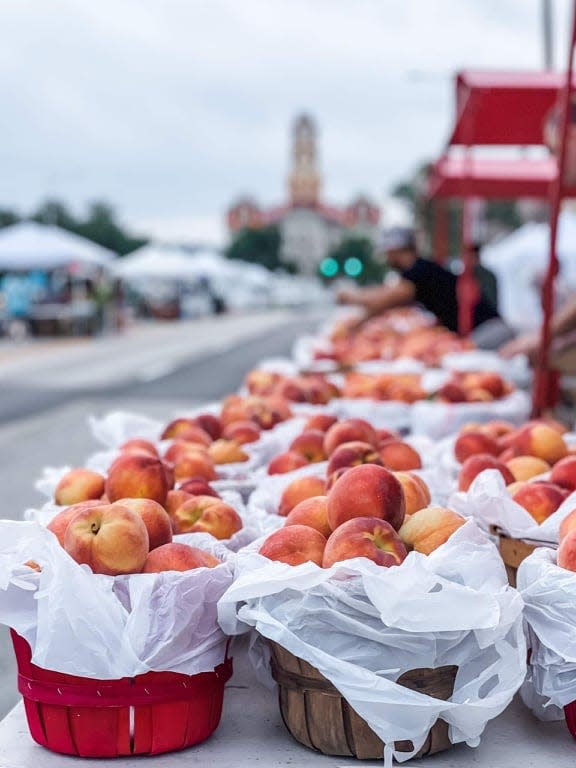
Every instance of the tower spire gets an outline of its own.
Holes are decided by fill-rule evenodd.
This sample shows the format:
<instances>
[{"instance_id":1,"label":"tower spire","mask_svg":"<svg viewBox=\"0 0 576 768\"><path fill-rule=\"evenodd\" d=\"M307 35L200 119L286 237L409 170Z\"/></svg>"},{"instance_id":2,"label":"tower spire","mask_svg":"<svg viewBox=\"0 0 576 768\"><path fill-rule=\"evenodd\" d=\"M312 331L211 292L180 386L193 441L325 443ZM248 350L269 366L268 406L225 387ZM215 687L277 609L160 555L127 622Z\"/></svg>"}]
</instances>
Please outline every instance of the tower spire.
<instances>
[{"instance_id":1,"label":"tower spire","mask_svg":"<svg viewBox=\"0 0 576 768\"><path fill-rule=\"evenodd\" d=\"M293 127L292 163L291 172L289 176L289 188L291 204L295 207L316 207L319 201L320 189L320 178L317 167L316 142L316 127L310 115L302 114L296 120Z\"/></svg>"}]
</instances>

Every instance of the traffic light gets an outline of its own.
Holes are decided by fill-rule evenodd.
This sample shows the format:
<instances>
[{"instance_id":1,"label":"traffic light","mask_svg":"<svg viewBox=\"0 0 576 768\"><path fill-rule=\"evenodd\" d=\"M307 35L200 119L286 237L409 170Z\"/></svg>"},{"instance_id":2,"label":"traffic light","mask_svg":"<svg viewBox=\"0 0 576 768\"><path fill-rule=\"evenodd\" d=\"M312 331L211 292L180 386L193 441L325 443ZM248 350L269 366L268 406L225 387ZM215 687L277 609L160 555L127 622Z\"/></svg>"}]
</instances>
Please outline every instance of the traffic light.
<instances>
[{"instance_id":1,"label":"traffic light","mask_svg":"<svg viewBox=\"0 0 576 768\"><path fill-rule=\"evenodd\" d=\"M327 257L322 260L320 265L319 270L322 276L328 278L332 278L338 273L339 267L337 260L331 257Z\"/></svg>"},{"instance_id":2,"label":"traffic light","mask_svg":"<svg viewBox=\"0 0 576 768\"><path fill-rule=\"evenodd\" d=\"M359 276L362 272L364 267L363 262L359 258L355 257L350 257L345 260L344 267L344 271L347 276L355 278Z\"/></svg>"}]
</instances>

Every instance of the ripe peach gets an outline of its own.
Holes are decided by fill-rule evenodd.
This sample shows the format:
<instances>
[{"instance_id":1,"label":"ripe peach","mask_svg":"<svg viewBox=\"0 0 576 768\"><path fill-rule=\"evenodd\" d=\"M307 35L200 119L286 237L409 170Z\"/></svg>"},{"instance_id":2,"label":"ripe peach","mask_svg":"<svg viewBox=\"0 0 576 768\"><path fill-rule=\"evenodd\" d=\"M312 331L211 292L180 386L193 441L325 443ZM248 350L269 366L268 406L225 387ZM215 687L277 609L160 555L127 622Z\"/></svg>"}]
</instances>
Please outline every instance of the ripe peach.
<instances>
[{"instance_id":1,"label":"ripe peach","mask_svg":"<svg viewBox=\"0 0 576 768\"><path fill-rule=\"evenodd\" d=\"M285 563L291 565L298 565L310 561L314 562L317 566L322 566L322 560L327 539L318 531L306 525L291 525L275 531L267 537L259 549L259 553L268 559Z\"/></svg>"},{"instance_id":2,"label":"ripe peach","mask_svg":"<svg viewBox=\"0 0 576 768\"><path fill-rule=\"evenodd\" d=\"M232 507L221 500L210 496L194 496L182 504L173 515L174 530L177 534L199 532L206 532L218 539L229 539L235 533L241 529L243 525L239 515Z\"/></svg>"},{"instance_id":3,"label":"ripe peach","mask_svg":"<svg viewBox=\"0 0 576 768\"><path fill-rule=\"evenodd\" d=\"M166 501L164 507L171 519L179 507L193 495L181 488L177 490L170 490L167 495Z\"/></svg>"},{"instance_id":4,"label":"ripe peach","mask_svg":"<svg viewBox=\"0 0 576 768\"><path fill-rule=\"evenodd\" d=\"M195 452L184 455L177 460L174 466L175 478L178 481L186 480L192 477L202 477L208 481L215 480L217 476L211 456L199 452Z\"/></svg>"},{"instance_id":5,"label":"ripe peach","mask_svg":"<svg viewBox=\"0 0 576 768\"><path fill-rule=\"evenodd\" d=\"M473 389L481 389L489 392L493 399L501 399L506 393L506 386L504 381L499 374L491 372L484 372L476 374Z\"/></svg>"},{"instance_id":6,"label":"ripe peach","mask_svg":"<svg viewBox=\"0 0 576 768\"><path fill-rule=\"evenodd\" d=\"M507 461L506 465L510 470L516 481L528 480L532 478L550 471L550 465L543 460L533 456L516 456Z\"/></svg>"},{"instance_id":7,"label":"ripe peach","mask_svg":"<svg viewBox=\"0 0 576 768\"><path fill-rule=\"evenodd\" d=\"M560 525L559 530L559 541L561 542L568 534L572 530L576 529L576 509L568 514L563 520Z\"/></svg>"},{"instance_id":8,"label":"ripe peach","mask_svg":"<svg viewBox=\"0 0 576 768\"><path fill-rule=\"evenodd\" d=\"M337 423L330 427L325 434L324 441L324 449L325 455L329 457L340 444L344 443L353 442L357 441L367 443L376 447L380 441L377 432L369 423L362 419L348 419Z\"/></svg>"},{"instance_id":9,"label":"ripe peach","mask_svg":"<svg viewBox=\"0 0 576 768\"><path fill-rule=\"evenodd\" d=\"M440 401L458 403L467 401L467 394L462 385L455 381L449 381L440 387L437 393L437 397Z\"/></svg>"},{"instance_id":10,"label":"ripe peach","mask_svg":"<svg viewBox=\"0 0 576 768\"><path fill-rule=\"evenodd\" d=\"M560 542L557 557L557 565L571 571L576 571L576 531L571 529Z\"/></svg>"},{"instance_id":11,"label":"ripe peach","mask_svg":"<svg viewBox=\"0 0 576 768\"><path fill-rule=\"evenodd\" d=\"M149 440L138 438L134 438L125 442L120 446L119 451L122 453L143 453L158 458L159 456L158 452L154 444Z\"/></svg>"},{"instance_id":12,"label":"ripe peach","mask_svg":"<svg viewBox=\"0 0 576 768\"><path fill-rule=\"evenodd\" d=\"M507 492L512 496L521 488L527 484L527 481L516 481L506 486Z\"/></svg>"},{"instance_id":13,"label":"ripe peach","mask_svg":"<svg viewBox=\"0 0 576 768\"><path fill-rule=\"evenodd\" d=\"M408 518L400 529L399 534L407 548L428 555L448 540L453 533L465 523L465 519L452 510L441 507L427 507L416 512Z\"/></svg>"},{"instance_id":14,"label":"ripe peach","mask_svg":"<svg viewBox=\"0 0 576 768\"><path fill-rule=\"evenodd\" d=\"M260 431L254 422L246 420L244 421L233 422L225 427L222 433L222 437L226 440L231 440L240 445L254 442L258 440L260 436Z\"/></svg>"},{"instance_id":15,"label":"ripe peach","mask_svg":"<svg viewBox=\"0 0 576 768\"><path fill-rule=\"evenodd\" d=\"M164 544L150 552L145 562L142 573L156 573L166 571L186 571L202 567L213 568L221 563L217 558L198 548L176 542Z\"/></svg>"},{"instance_id":16,"label":"ripe peach","mask_svg":"<svg viewBox=\"0 0 576 768\"><path fill-rule=\"evenodd\" d=\"M194 422L210 436L214 440L219 439L222 435L222 425L220 419L215 415L207 413L203 413L194 417Z\"/></svg>"},{"instance_id":17,"label":"ripe peach","mask_svg":"<svg viewBox=\"0 0 576 768\"><path fill-rule=\"evenodd\" d=\"M326 483L321 477L311 475L298 478L289 483L283 490L280 500L278 512L279 516L287 516L294 507L306 499L317 496L325 495Z\"/></svg>"},{"instance_id":18,"label":"ripe peach","mask_svg":"<svg viewBox=\"0 0 576 768\"><path fill-rule=\"evenodd\" d=\"M214 463L219 465L223 464L238 463L244 462L249 459L249 455L242 448L239 443L233 440L220 439L213 442L209 449L209 455Z\"/></svg>"},{"instance_id":19,"label":"ripe peach","mask_svg":"<svg viewBox=\"0 0 576 768\"><path fill-rule=\"evenodd\" d=\"M328 523L327 512L327 496L317 496L303 500L292 509L288 515L285 522L285 526L299 524L306 525L317 530L328 539L331 533L331 529Z\"/></svg>"},{"instance_id":20,"label":"ripe peach","mask_svg":"<svg viewBox=\"0 0 576 768\"><path fill-rule=\"evenodd\" d=\"M183 457L187 455L201 453L207 456L208 452L207 447L199 444L192 443L179 439L173 441L169 447L166 450L163 457L164 461L174 464Z\"/></svg>"},{"instance_id":21,"label":"ripe peach","mask_svg":"<svg viewBox=\"0 0 576 768\"><path fill-rule=\"evenodd\" d=\"M551 464L555 463L567 455L568 449L562 435L555 429L545 424L539 423L527 425L518 432L513 443L516 450L517 454L535 456Z\"/></svg>"},{"instance_id":22,"label":"ripe peach","mask_svg":"<svg viewBox=\"0 0 576 768\"><path fill-rule=\"evenodd\" d=\"M359 517L374 517L387 520L397 531L402 524L405 514L405 500L401 484L391 472L377 465L368 464L351 468L338 479L328 494L328 518L332 531L348 520Z\"/></svg>"},{"instance_id":23,"label":"ripe peach","mask_svg":"<svg viewBox=\"0 0 576 768\"><path fill-rule=\"evenodd\" d=\"M216 498L221 498L219 493L214 489L210 485L203 477L194 477L185 481L180 485L179 490L184 491L192 495L197 495L212 496Z\"/></svg>"},{"instance_id":24,"label":"ripe peach","mask_svg":"<svg viewBox=\"0 0 576 768\"><path fill-rule=\"evenodd\" d=\"M153 550L159 546L172 542L172 528L170 518L166 510L155 501L148 499L132 499L128 498L114 502L113 506L123 507L132 511L139 515L145 524L148 533L149 541L149 550Z\"/></svg>"},{"instance_id":25,"label":"ripe peach","mask_svg":"<svg viewBox=\"0 0 576 768\"><path fill-rule=\"evenodd\" d=\"M76 562L89 565L93 572L111 575L115 575L141 572L149 552L149 540L146 526L140 515L124 507L108 505L100 505L85 508L79 511L70 521L64 537L64 545L66 550Z\"/></svg>"},{"instance_id":26,"label":"ripe peach","mask_svg":"<svg viewBox=\"0 0 576 768\"><path fill-rule=\"evenodd\" d=\"M467 491L478 474L487 469L495 469L499 471L507 485L514 483L514 477L506 465L498 459L490 455L484 454L477 454L466 459L461 468L458 480L458 489L461 491Z\"/></svg>"},{"instance_id":27,"label":"ripe peach","mask_svg":"<svg viewBox=\"0 0 576 768\"><path fill-rule=\"evenodd\" d=\"M124 498L147 498L152 499L160 504L164 505L169 487L165 466L160 460L150 456L128 454L117 459L110 468L106 479L105 492L111 502Z\"/></svg>"},{"instance_id":28,"label":"ripe peach","mask_svg":"<svg viewBox=\"0 0 576 768\"><path fill-rule=\"evenodd\" d=\"M382 566L387 567L401 564L407 555L406 548L394 528L387 521L371 517L358 517L345 522L332 532L326 544L322 563L323 567L328 568L338 562L358 557L365 557Z\"/></svg>"},{"instance_id":29,"label":"ripe peach","mask_svg":"<svg viewBox=\"0 0 576 768\"><path fill-rule=\"evenodd\" d=\"M499 454L498 458L501 463L507 464L511 459L515 458L516 454L513 448L507 448Z\"/></svg>"},{"instance_id":30,"label":"ripe peach","mask_svg":"<svg viewBox=\"0 0 576 768\"><path fill-rule=\"evenodd\" d=\"M498 439L515 432L516 428L511 422L500 420L493 420L481 426L481 431L494 438Z\"/></svg>"},{"instance_id":31,"label":"ripe peach","mask_svg":"<svg viewBox=\"0 0 576 768\"><path fill-rule=\"evenodd\" d=\"M406 508L405 514L408 516L421 509L426 507L430 504L431 498L430 492L425 482L418 476L409 472L395 472L394 474L400 483L404 493Z\"/></svg>"},{"instance_id":32,"label":"ripe peach","mask_svg":"<svg viewBox=\"0 0 576 768\"><path fill-rule=\"evenodd\" d=\"M193 418L176 418L167 424L161 435L161 440L180 438L192 428L197 428L197 424Z\"/></svg>"},{"instance_id":33,"label":"ripe peach","mask_svg":"<svg viewBox=\"0 0 576 768\"><path fill-rule=\"evenodd\" d=\"M381 445L379 451L380 457L385 467L394 471L405 471L422 468L422 464L420 455L411 445L399 440L391 440Z\"/></svg>"},{"instance_id":34,"label":"ripe peach","mask_svg":"<svg viewBox=\"0 0 576 768\"><path fill-rule=\"evenodd\" d=\"M55 490L55 503L60 506L69 506L83 501L99 499L104 492L105 486L105 478L100 474L83 468L69 470L60 480Z\"/></svg>"},{"instance_id":35,"label":"ripe peach","mask_svg":"<svg viewBox=\"0 0 576 768\"><path fill-rule=\"evenodd\" d=\"M331 478L334 473L343 468L348 468L365 464L373 464L382 465L382 461L377 449L370 444L358 441L354 441L347 443L342 443L334 450L330 457L327 468L327 477Z\"/></svg>"},{"instance_id":36,"label":"ripe peach","mask_svg":"<svg viewBox=\"0 0 576 768\"><path fill-rule=\"evenodd\" d=\"M340 477L352 467L341 467L333 472L329 475L327 475L326 492L330 491Z\"/></svg>"},{"instance_id":37,"label":"ripe peach","mask_svg":"<svg viewBox=\"0 0 576 768\"><path fill-rule=\"evenodd\" d=\"M557 510L566 497L561 488L551 483L536 481L531 483L527 483L521 488L515 492L512 498L517 503L524 507L537 522L541 523Z\"/></svg>"},{"instance_id":38,"label":"ripe peach","mask_svg":"<svg viewBox=\"0 0 576 768\"><path fill-rule=\"evenodd\" d=\"M283 474L308 465L308 463L302 455L291 451L287 451L276 456L272 459L268 467L268 475Z\"/></svg>"},{"instance_id":39,"label":"ripe peach","mask_svg":"<svg viewBox=\"0 0 576 768\"><path fill-rule=\"evenodd\" d=\"M304 427L304 430L317 430L324 433L338 421L337 417L330 414L321 413L313 415L309 418Z\"/></svg>"},{"instance_id":40,"label":"ripe peach","mask_svg":"<svg viewBox=\"0 0 576 768\"><path fill-rule=\"evenodd\" d=\"M402 438L398 432L382 428L376 430L378 437L378 447L391 440L399 440Z\"/></svg>"},{"instance_id":41,"label":"ripe peach","mask_svg":"<svg viewBox=\"0 0 576 768\"><path fill-rule=\"evenodd\" d=\"M469 431L459 435L456 440L454 447L454 454L457 461L462 463L471 456L479 454L486 454L496 456L500 453L500 447L495 439L480 431Z\"/></svg>"},{"instance_id":42,"label":"ripe peach","mask_svg":"<svg viewBox=\"0 0 576 768\"><path fill-rule=\"evenodd\" d=\"M101 500L89 500L71 506L64 509L57 513L47 525L47 529L51 531L55 534L61 546L64 547L64 539L67 527L71 519L82 509L101 505Z\"/></svg>"},{"instance_id":43,"label":"ripe peach","mask_svg":"<svg viewBox=\"0 0 576 768\"><path fill-rule=\"evenodd\" d=\"M320 462L326 459L323 446L324 434L321 430L307 430L296 437L289 446L289 450L299 454L305 458L307 462L312 463Z\"/></svg>"},{"instance_id":44,"label":"ripe peach","mask_svg":"<svg viewBox=\"0 0 576 768\"><path fill-rule=\"evenodd\" d=\"M252 370L245 376L245 383L246 387L251 394L266 395L271 394L274 389L282 380L282 375L278 373L264 370Z\"/></svg>"},{"instance_id":45,"label":"ripe peach","mask_svg":"<svg viewBox=\"0 0 576 768\"><path fill-rule=\"evenodd\" d=\"M576 456L568 456L556 463L552 469L551 476L551 481L571 491L576 490Z\"/></svg>"}]
</instances>

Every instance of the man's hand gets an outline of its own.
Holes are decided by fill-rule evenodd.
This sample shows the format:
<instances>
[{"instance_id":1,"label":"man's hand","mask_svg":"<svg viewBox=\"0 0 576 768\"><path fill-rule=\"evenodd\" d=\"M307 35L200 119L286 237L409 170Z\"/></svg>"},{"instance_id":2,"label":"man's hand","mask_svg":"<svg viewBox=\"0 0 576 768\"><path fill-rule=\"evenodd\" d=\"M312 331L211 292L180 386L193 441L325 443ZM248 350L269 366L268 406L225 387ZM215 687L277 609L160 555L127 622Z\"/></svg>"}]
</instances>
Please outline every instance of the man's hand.
<instances>
[{"instance_id":1,"label":"man's hand","mask_svg":"<svg viewBox=\"0 0 576 768\"><path fill-rule=\"evenodd\" d=\"M347 305L352 305L358 303L358 292L353 290L347 289L343 289L338 292L337 297L337 303Z\"/></svg>"},{"instance_id":2,"label":"man's hand","mask_svg":"<svg viewBox=\"0 0 576 768\"><path fill-rule=\"evenodd\" d=\"M525 354L530 358L534 356L538 349L540 341L540 335L536 333L532 333L523 335L504 344L498 351L499 355L505 359L509 359L520 354Z\"/></svg>"}]
</instances>

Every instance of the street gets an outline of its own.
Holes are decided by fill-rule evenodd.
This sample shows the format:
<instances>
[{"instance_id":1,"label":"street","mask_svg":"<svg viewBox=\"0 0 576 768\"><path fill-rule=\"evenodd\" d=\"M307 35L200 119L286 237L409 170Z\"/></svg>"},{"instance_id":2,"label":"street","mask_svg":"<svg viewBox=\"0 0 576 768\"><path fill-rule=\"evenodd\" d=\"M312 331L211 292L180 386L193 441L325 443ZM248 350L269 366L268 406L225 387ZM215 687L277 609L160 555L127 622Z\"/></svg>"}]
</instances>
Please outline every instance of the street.
<instances>
[{"instance_id":1,"label":"street","mask_svg":"<svg viewBox=\"0 0 576 768\"><path fill-rule=\"evenodd\" d=\"M33 486L44 466L73 465L99 448L88 429L87 418L90 414L102 415L113 409L140 411L168 418L181 407L224 396L237 388L246 372L263 358L287 355L295 338L313 326L315 319L305 314L297 317L287 311L252 317L232 317L220 319L210 325L204 320L152 330L157 342L131 349L130 361L117 358L118 347L127 346L126 341L116 339L59 346L14 354L0 368L0 485L4 490L1 517L18 520L26 508L42 503L42 498ZM2 627L0 637L0 720L17 701L15 666L7 630ZM145 367L152 359L158 372L164 368L167 372L145 380ZM70 370L72 356L81 360L82 369ZM90 380L84 376L90 369Z\"/></svg>"}]
</instances>

